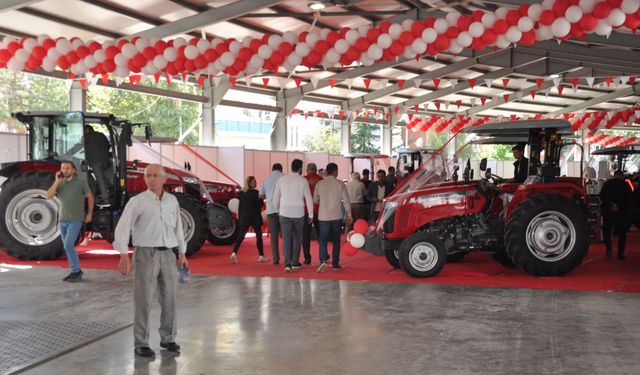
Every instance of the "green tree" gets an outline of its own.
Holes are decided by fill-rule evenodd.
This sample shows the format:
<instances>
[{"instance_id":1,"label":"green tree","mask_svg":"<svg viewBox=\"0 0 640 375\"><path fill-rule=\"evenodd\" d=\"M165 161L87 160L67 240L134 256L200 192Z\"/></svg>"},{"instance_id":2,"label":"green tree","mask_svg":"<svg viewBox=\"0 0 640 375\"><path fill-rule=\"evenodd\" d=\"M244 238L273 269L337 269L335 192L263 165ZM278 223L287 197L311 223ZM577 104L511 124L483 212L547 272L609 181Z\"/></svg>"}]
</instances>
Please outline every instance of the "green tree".
<instances>
[{"instance_id":1,"label":"green tree","mask_svg":"<svg viewBox=\"0 0 640 375\"><path fill-rule=\"evenodd\" d=\"M304 139L303 144L308 151L315 152L327 152L331 154L340 154L341 148L340 132L336 131L330 126L322 126L319 131L311 135L309 135Z\"/></svg>"},{"instance_id":2,"label":"green tree","mask_svg":"<svg viewBox=\"0 0 640 375\"><path fill-rule=\"evenodd\" d=\"M351 137L351 148L353 153L377 154L380 153L380 132L379 125L357 122L352 124Z\"/></svg>"}]
</instances>

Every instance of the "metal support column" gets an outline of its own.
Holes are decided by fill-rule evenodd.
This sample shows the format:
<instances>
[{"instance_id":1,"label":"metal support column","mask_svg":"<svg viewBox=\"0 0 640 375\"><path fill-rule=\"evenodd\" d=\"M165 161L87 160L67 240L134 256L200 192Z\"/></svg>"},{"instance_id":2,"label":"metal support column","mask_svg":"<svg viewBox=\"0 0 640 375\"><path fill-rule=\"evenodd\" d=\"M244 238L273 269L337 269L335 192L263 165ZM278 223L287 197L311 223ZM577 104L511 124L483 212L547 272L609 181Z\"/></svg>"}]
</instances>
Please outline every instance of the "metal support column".
<instances>
[{"instance_id":1,"label":"metal support column","mask_svg":"<svg viewBox=\"0 0 640 375\"><path fill-rule=\"evenodd\" d=\"M73 81L70 88L69 97L70 111L77 111L86 112L86 89L83 89L79 81Z\"/></svg>"},{"instance_id":2,"label":"metal support column","mask_svg":"<svg viewBox=\"0 0 640 375\"><path fill-rule=\"evenodd\" d=\"M346 155L351 154L351 128L352 120L350 116L345 119L341 120L341 154Z\"/></svg>"},{"instance_id":3,"label":"metal support column","mask_svg":"<svg viewBox=\"0 0 640 375\"><path fill-rule=\"evenodd\" d=\"M205 80L203 87L203 96L210 98L207 102L202 104L202 123L199 134L199 145L214 146L215 144L215 104L214 106L215 89L209 80Z\"/></svg>"}]
</instances>

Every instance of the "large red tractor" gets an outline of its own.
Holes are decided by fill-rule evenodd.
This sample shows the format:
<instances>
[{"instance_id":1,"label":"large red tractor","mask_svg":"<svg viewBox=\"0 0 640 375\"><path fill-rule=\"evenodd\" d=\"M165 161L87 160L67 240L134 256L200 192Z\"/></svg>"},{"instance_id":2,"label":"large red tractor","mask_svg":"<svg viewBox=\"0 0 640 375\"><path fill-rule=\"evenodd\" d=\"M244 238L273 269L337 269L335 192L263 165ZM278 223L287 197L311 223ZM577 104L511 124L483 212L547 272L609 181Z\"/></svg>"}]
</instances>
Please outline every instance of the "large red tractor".
<instances>
[{"instance_id":1,"label":"large red tractor","mask_svg":"<svg viewBox=\"0 0 640 375\"><path fill-rule=\"evenodd\" d=\"M93 126L94 130L105 134L110 141L111 155L108 184L110 203L95 207L92 221L84 230L99 233L106 239L111 240L119 217L131 196L147 190L143 178L144 169L148 164L135 161L127 162L127 146L131 146L134 124L126 120L120 120L109 114L91 114L79 112L25 112L12 115L28 127L28 160L2 164L0 175L7 178L0 188L0 241L9 255L19 259L56 259L64 254L57 221L59 203L57 198L46 200L46 192L54 179L54 173L59 170L61 161L68 160L75 164L80 178L87 180L94 194L97 190L95 176L91 168L84 160L83 130L85 125ZM214 202L206 187L198 177L181 170L166 168L168 179L165 189L175 194L180 205L180 212L187 242L187 255L192 255L200 250L206 238L219 243L230 243L235 232L235 226L231 214L226 205ZM152 137L149 125L144 127L146 139ZM221 238L214 236L221 233Z\"/></svg>"},{"instance_id":2,"label":"large red tractor","mask_svg":"<svg viewBox=\"0 0 640 375\"><path fill-rule=\"evenodd\" d=\"M481 180L473 180L468 162L463 181L458 182L455 173L453 181L434 183L426 182L427 170L420 168L407 179L385 200L382 214L377 224L377 230L366 235L365 250L375 254L385 255L390 264L400 267L412 277L427 277L439 274L446 262L459 261L469 252L474 250L494 253L494 257L503 264L517 267L532 275L541 276L558 276L568 273L581 263L587 252L590 241L586 202L586 194L582 178L560 177L560 155L563 147L570 144L562 142L562 135L572 133L569 122L561 120L542 120L486 124L465 131L475 133L487 143L503 143L504 138L511 142L529 144L529 177L524 184L512 183L487 171ZM486 170L486 159L479 169Z\"/></svg>"}]
</instances>

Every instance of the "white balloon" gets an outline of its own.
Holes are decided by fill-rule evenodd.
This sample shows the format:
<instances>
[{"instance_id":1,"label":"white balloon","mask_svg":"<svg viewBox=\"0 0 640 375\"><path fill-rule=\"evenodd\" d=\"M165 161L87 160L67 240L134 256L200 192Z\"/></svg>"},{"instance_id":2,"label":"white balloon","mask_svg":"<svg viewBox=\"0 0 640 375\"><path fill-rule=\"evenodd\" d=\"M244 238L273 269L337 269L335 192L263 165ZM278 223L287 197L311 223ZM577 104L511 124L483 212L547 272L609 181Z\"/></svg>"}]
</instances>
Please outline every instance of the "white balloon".
<instances>
[{"instance_id":1,"label":"white balloon","mask_svg":"<svg viewBox=\"0 0 640 375\"><path fill-rule=\"evenodd\" d=\"M456 26L457 24L457 22L461 15L459 12L455 11L447 13L446 18L446 20L450 27L451 26Z\"/></svg>"},{"instance_id":2,"label":"white balloon","mask_svg":"<svg viewBox=\"0 0 640 375\"><path fill-rule=\"evenodd\" d=\"M242 45L241 43L236 41L232 41L229 45L229 51L235 55L237 55L237 54L242 47Z\"/></svg>"},{"instance_id":3,"label":"white balloon","mask_svg":"<svg viewBox=\"0 0 640 375\"><path fill-rule=\"evenodd\" d=\"M81 60L74 64L75 66L76 74L83 74L87 72L88 70L88 69L82 60Z\"/></svg>"},{"instance_id":4,"label":"white balloon","mask_svg":"<svg viewBox=\"0 0 640 375\"><path fill-rule=\"evenodd\" d=\"M26 38L23 43L23 47L27 52L31 53L34 47L38 45L37 41L35 39L31 38Z\"/></svg>"},{"instance_id":5,"label":"white balloon","mask_svg":"<svg viewBox=\"0 0 640 375\"><path fill-rule=\"evenodd\" d=\"M583 13L582 9L578 6L577 5L573 5L573 6L568 7L565 13L565 18L571 23L575 23L579 21L583 17Z\"/></svg>"},{"instance_id":6,"label":"white balloon","mask_svg":"<svg viewBox=\"0 0 640 375\"><path fill-rule=\"evenodd\" d=\"M425 43L429 44L435 41L436 40L438 35L436 31L432 28L426 28L423 32L421 37Z\"/></svg>"},{"instance_id":7,"label":"white balloon","mask_svg":"<svg viewBox=\"0 0 640 375\"><path fill-rule=\"evenodd\" d=\"M339 54L334 50L336 49L330 48L325 55L326 61L330 64L334 64L338 62L340 58L340 54ZM369 48L369 51L371 51L371 48L376 46L372 44ZM380 54L382 57L382 51L380 48ZM370 57L374 58L373 57L370 52Z\"/></svg>"},{"instance_id":8,"label":"white balloon","mask_svg":"<svg viewBox=\"0 0 640 375\"><path fill-rule=\"evenodd\" d=\"M542 41L552 39L554 36L551 30L551 26L540 25L536 30L536 38L538 41Z\"/></svg>"},{"instance_id":9,"label":"white balloon","mask_svg":"<svg viewBox=\"0 0 640 375\"><path fill-rule=\"evenodd\" d=\"M515 43L519 42L522 36L522 32L515 26L511 26L507 31L506 36L507 40L511 43Z\"/></svg>"},{"instance_id":10,"label":"white balloon","mask_svg":"<svg viewBox=\"0 0 640 375\"><path fill-rule=\"evenodd\" d=\"M490 28L494 26L496 19L495 15L492 13L485 13L482 17L482 23L485 27L486 28Z\"/></svg>"},{"instance_id":11,"label":"white balloon","mask_svg":"<svg viewBox=\"0 0 640 375\"><path fill-rule=\"evenodd\" d=\"M618 27L624 24L626 17L625 13L622 10L618 9L612 9L611 13L610 14L607 19L608 23L613 27Z\"/></svg>"},{"instance_id":12,"label":"white balloon","mask_svg":"<svg viewBox=\"0 0 640 375\"><path fill-rule=\"evenodd\" d=\"M55 61L48 58L49 57L44 57L42 63L42 69L48 72L51 72L55 70L56 63Z\"/></svg>"},{"instance_id":13,"label":"white balloon","mask_svg":"<svg viewBox=\"0 0 640 375\"><path fill-rule=\"evenodd\" d=\"M115 71L115 75L122 78L126 78L129 74L129 70L127 67L123 66L118 66Z\"/></svg>"},{"instance_id":14,"label":"white balloon","mask_svg":"<svg viewBox=\"0 0 640 375\"><path fill-rule=\"evenodd\" d=\"M114 40L109 39L102 42L102 48L106 50L107 47L111 46L116 44Z\"/></svg>"},{"instance_id":15,"label":"white balloon","mask_svg":"<svg viewBox=\"0 0 640 375\"><path fill-rule=\"evenodd\" d=\"M425 42L420 38L417 38L412 42L411 49L415 54L423 54L426 50L427 46ZM382 50L379 51L381 52L380 56L382 56ZM376 60L380 59L378 58L379 59L374 59Z\"/></svg>"},{"instance_id":16,"label":"white balloon","mask_svg":"<svg viewBox=\"0 0 640 375\"><path fill-rule=\"evenodd\" d=\"M171 62L176 60L177 56L177 52L175 48L173 47L168 47L163 51L163 55L167 61Z\"/></svg>"},{"instance_id":17,"label":"white balloon","mask_svg":"<svg viewBox=\"0 0 640 375\"><path fill-rule=\"evenodd\" d=\"M127 67L129 59L121 53L119 53L114 57L114 61L117 67L122 66Z\"/></svg>"},{"instance_id":18,"label":"white balloon","mask_svg":"<svg viewBox=\"0 0 640 375\"><path fill-rule=\"evenodd\" d=\"M392 42L392 40L389 34L383 33L378 36L377 41L378 46L383 49L389 48Z\"/></svg>"},{"instance_id":19,"label":"white balloon","mask_svg":"<svg viewBox=\"0 0 640 375\"><path fill-rule=\"evenodd\" d=\"M348 50L349 46L348 42L347 41L343 39L338 39L340 40L337 40L334 46L335 49L338 53L343 54ZM302 56L301 57L307 56L306 55L306 54ZM297 45L296 47L296 52L297 50Z\"/></svg>"},{"instance_id":20,"label":"white balloon","mask_svg":"<svg viewBox=\"0 0 640 375\"><path fill-rule=\"evenodd\" d=\"M212 46L210 44L207 40L203 39L201 39L197 42L196 46L200 54L204 54L206 51L208 49Z\"/></svg>"},{"instance_id":21,"label":"white balloon","mask_svg":"<svg viewBox=\"0 0 640 375\"><path fill-rule=\"evenodd\" d=\"M132 58L137 52L135 46L129 43L125 44L121 47L121 52L124 56L128 58Z\"/></svg>"},{"instance_id":22,"label":"white balloon","mask_svg":"<svg viewBox=\"0 0 640 375\"><path fill-rule=\"evenodd\" d=\"M610 24L604 19L599 19L596 27L594 31L598 35L607 37L611 34L612 30L612 28Z\"/></svg>"},{"instance_id":23,"label":"white balloon","mask_svg":"<svg viewBox=\"0 0 640 375\"><path fill-rule=\"evenodd\" d=\"M13 71L22 71L24 68L24 62L19 61L14 58L16 57L12 58L8 61L6 66L8 70Z\"/></svg>"},{"instance_id":24,"label":"white balloon","mask_svg":"<svg viewBox=\"0 0 640 375\"><path fill-rule=\"evenodd\" d=\"M232 65L234 63L235 59L234 55L231 52L227 51L220 56L220 60L225 67Z\"/></svg>"},{"instance_id":25,"label":"white balloon","mask_svg":"<svg viewBox=\"0 0 640 375\"><path fill-rule=\"evenodd\" d=\"M368 49L367 51L367 55L374 61L376 61L382 58L383 54L383 50L379 46L375 44L371 44ZM338 62L339 58L334 61L334 62ZM425 47L426 49L426 44Z\"/></svg>"},{"instance_id":26,"label":"white balloon","mask_svg":"<svg viewBox=\"0 0 640 375\"><path fill-rule=\"evenodd\" d=\"M135 42L135 46L138 52L142 53L144 49L145 48L150 45L149 44L148 41L144 38L140 38Z\"/></svg>"},{"instance_id":27,"label":"white balloon","mask_svg":"<svg viewBox=\"0 0 640 375\"><path fill-rule=\"evenodd\" d=\"M434 24L434 28L437 32L438 34L442 34L446 32L448 28L448 26L447 22L443 19L437 19Z\"/></svg>"},{"instance_id":28,"label":"white balloon","mask_svg":"<svg viewBox=\"0 0 640 375\"><path fill-rule=\"evenodd\" d=\"M61 55L56 48L50 48L47 52L47 58L55 62Z\"/></svg>"},{"instance_id":29,"label":"white balloon","mask_svg":"<svg viewBox=\"0 0 640 375\"><path fill-rule=\"evenodd\" d=\"M107 57L105 51L101 49L97 49L93 54L93 56L96 61L96 62L101 63L105 61ZM52 50L54 49L49 49Z\"/></svg>"},{"instance_id":30,"label":"white balloon","mask_svg":"<svg viewBox=\"0 0 640 375\"><path fill-rule=\"evenodd\" d=\"M306 42L309 47L312 48L314 47L316 43L319 39L318 35L314 33L308 33L306 37ZM351 30L354 31L357 36L357 31ZM356 37L356 38L357 39L359 36Z\"/></svg>"},{"instance_id":31,"label":"white balloon","mask_svg":"<svg viewBox=\"0 0 640 375\"><path fill-rule=\"evenodd\" d=\"M364 246L365 242L365 238L363 234L359 233L354 233L350 238L350 244L355 248L360 248Z\"/></svg>"},{"instance_id":32,"label":"white balloon","mask_svg":"<svg viewBox=\"0 0 640 375\"><path fill-rule=\"evenodd\" d=\"M411 48L408 48L403 46L404 50L402 56L407 59L410 59L415 57L415 53L413 52Z\"/></svg>"},{"instance_id":33,"label":"white balloon","mask_svg":"<svg viewBox=\"0 0 640 375\"><path fill-rule=\"evenodd\" d=\"M401 24L403 31L410 31L412 27L414 20L409 19L405 19Z\"/></svg>"},{"instance_id":34,"label":"white balloon","mask_svg":"<svg viewBox=\"0 0 640 375\"><path fill-rule=\"evenodd\" d=\"M571 29L571 25L565 18L561 17L559 18L558 18L553 22L551 26L551 30L554 36L559 38L564 37L569 34L569 33Z\"/></svg>"},{"instance_id":35,"label":"white balloon","mask_svg":"<svg viewBox=\"0 0 640 375\"><path fill-rule=\"evenodd\" d=\"M632 14L636 12L640 9L640 1L636 0L623 0L621 4L620 9L626 14Z\"/></svg>"},{"instance_id":36,"label":"white balloon","mask_svg":"<svg viewBox=\"0 0 640 375\"><path fill-rule=\"evenodd\" d=\"M184 56L188 59L193 60L199 55L198 50L195 46L191 45L188 45L184 50Z\"/></svg>"},{"instance_id":37,"label":"white balloon","mask_svg":"<svg viewBox=\"0 0 640 375\"><path fill-rule=\"evenodd\" d=\"M497 19L505 19L509 9L504 7L500 7L494 12Z\"/></svg>"},{"instance_id":38,"label":"white balloon","mask_svg":"<svg viewBox=\"0 0 640 375\"><path fill-rule=\"evenodd\" d=\"M173 47L178 48L187 44L187 41L182 37L177 37L179 38L174 39Z\"/></svg>"},{"instance_id":39,"label":"white balloon","mask_svg":"<svg viewBox=\"0 0 640 375\"><path fill-rule=\"evenodd\" d=\"M331 30L325 29L321 29L319 32L320 39L322 39L326 40L330 31Z\"/></svg>"},{"instance_id":40,"label":"white balloon","mask_svg":"<svg viewBox=\"0 0 640 375\"><path fill-rule=\"evenodd\" d=\"M389 28L388 34L395 40L398 39L403 30L401 26L397 24L392 24Z\"/></svg>"},{"instance_id":41,"label":"white balloon","mask_svg":"<svg viewBox=\"0 0 640 375\"><path fill-rule=\"evenodd\" d=\"M273 50L268 45L264 44L259 47L258 49L258 57L259 55L261 59L266 60L270 58L273 53Z\"/></svg>"},{"instance_id":42,"label":"white balloon","mask_svg":"<svg viewBox=\"0 0 640 375\"><path fill-rule=\"evenodd\" d=\"M25 49L20 49L16 51L13 58L20 62L25 63L28 59L30 55Z\"/></svg>"},{"instance_id":43,"label":"white balloon","mask_svg":"<svg viewBox=\"0 0 640 375\"><path fill-rule=\"evenodd\" d=\"M216 61L214 61L214 68L219 71L221 71L225 69L227 67L223 65L220 59L216 59Z\"/></svg>"},{"instance_id":44,"label":"white balloon","mask_svg":"<svg viewBox=\"0 0 640 375\"><path fill-rule=\"evenodd\" d=\"M295 54L302 58L306 57L310 52L310 50L309 46L305 43L300 43L296 45L295 50Z\"/></svg>"},{"instance_id":45,"label":"white balloon","mask_svg":"<svg viewBox=\"0 0 640 375\"><path fill-rule=\"evenodd\" d=\"M84 42L79 38L75 38L71 43L73 49L78 49L79 47L84 45Z\"/></svg>"},{"instance_id":46,"label":"white balloon","mask_svg":"<svg viewBox=\"0 0 640 375\"><path fill-rule=\"evenodd\" d=\"M454 54L459 54L461 51L462 53L463 48L462 46L458 44L456 40L451 40L449 51Z\"/></svg>"},{"instance_id":47,"label":"white balloon","mask_svg":"<svg viewBox=\"0 0 640 375\"><path fill-rule=\"evenodd\" d=\"M210 43L211 44L211 48L215 48L218 44L225 42L221 39L216 37L217 38L212 39ZM174 40L174 44L175 46L175 42Z\"/></svg>"},{"instance_id":48,"label":"white balloon","mask_svg":"<svg viewBox=\"0 0 640 375\"><path fill-rule=\"evenodd\" d=\"M37 39L38 44L42 45L43 44L45 40L51 39L51 37L47 34L40 34L39 36L38 34L36 41Z\"/></svg>"},{"instance_id":49,"label":"white balloon","mask_svg":"<svg viewBox=\"0 0 640 375\"><path fill-rule=\"evenodd\" d=\"M288 31L283 34L283 39L289 43L291 44L295 44L297 41L297 37L295 33L291 31Z\"/></svg>"},{"instance_id":50,"label":"white balloon","mask_svg":"<svg viewBox=\"0 0 640 375\"><path fill-rule=\"evenodd\" d=\"M280 36L276 34L274 34L269 37L268 42L269 47L273 50L277 50L279 46L283 41L283 38Z\"/></svg>"},{"instance_id":51,"label":"white balloon","mask_svg":"<svg viewBox=\"0 0 640 375\"><path fill-rule=\"evenodd\" d=\"M592 12L595 5L598 1L599 0L580 0L579 5L583 12L584 13L590 13Z\"/></svg>"},{"instance_id":52,"label":"white balloon","mask_svg":"<svg viewBox=\"0 0 640 375\"><path fill-rule=\"evenodd\" d=\"M544 9L551 9L555 0L543 0L542 5Z\"/></svg>"},{"instance_id":53,"label":"white balloon","mask_svg":"<svg viewBox=\"0 0 640 375\"><path fill-rule=\"evenodd\" d=\"M521 17L519 21L518 22L518 29L523 32L528 32L533 29L534 25L533 21L528 17Z\"/></svg>"},{"instance_id":54,"label":"white balloon","mask_svg":"<svg viewBox=\"0 0 640 375\"><path fill-rule=\"evenodd\" d=\"M540 15L542 13L543 9L541 5L539 4L531 4L528 10L527 15L535 22L539 21Z\"/></svg>"},{"instance_id":55,"label":"white balloon","mask_svg":"<svg viewBox=\"0 0 640 375\"><path fill-rule=\"evenodd\" d=\"M362 54L360 57L360 59L361 63L365 66L372 66L375 62L374 60L370 58L367 54Z\"/></svg>"},{"instance_id":56,"label":"white balloon","mask_svg":"<svg viewBox=\"0 0 640 375\"><path fill-rule=\"evenodd\" d=\"M457 38L457 42L461 47L466 48L472 45L473 39L469 33L465 31L464 31L459 34Z\"/></svg>"},{"instance_id":57,"label":"white balloon","mask_svg":"<svg viewBox=\"0 0 640 375\"><path fill-rule=\"evenodd\" d=\"M93 56L94 55L88 55L82 60L84 61L84 65L89 69L90 69L94 68L97 64L97 62Z\"/></svg>"},{"instance_id":58,"label":"white balloon","mask_svg":"<svg viewBox=\"0 0 640 375\"><path fill-rule=\"evenodd\" d=\"M56 41L56 48L60 54L64 55L65 54L69 53L72 49L71 43L66 39L62 38Z\"/></svg>"},{"instance_id":59,"label":"white balloon","mask_svg":"<svg viewBox=\"0 0 640 375\"><path fill-rule=\"evenodd\" d=\"M254 39L250 36L245 36L242 40L241 44L242 44L243 47L249 47L251 42Z\"/></svg>"},{"instance_id":60,"label":"white balloon","mask_svg":"<svg viewBox=\"0 0 640 375\"><path fill-rule=\"evenodd\" d=\"M235 213L236 215L238 214L239 206L239 199L235 198L232 198L228 203L228 208L229 208L231 212Z\"/></svg>"},{"instance_id":61,"label":"white balloon","mask_svg":"<svg viewBox=\"0 0 640 375\"><path fill-rule=\"evenodd\" d=\"M153 60L153 64L157 69L161 70L165 68L167 66L168 62L165 58L165 57L161 55L156 55Z\"/></svg>"},{"instance_id":62,"label":"white balloon","mask_svg":"<svg viewBox=\"0 0 640 375\"><path fill-rule=\"evenodd\" d=\"M478 22L473 22L469 27L469 33L472 37L477 38L482 36L485 30L485 28L482 23Z\"/></svg>"},{"instance_id":63,"label":"white balloon","mask_svg":"<svg viewBox=\"0 0 640 375\"><path fill-rule=\"evenodd\" d=\"M257 55L253 55L249 61L248 65L252 67L253 68L257 68L257 69L261 68L264 63L264 60Z\"/></svg>"},{"instance_id":64,"label":"white balloon","mask_svg":"<svg viewBox=\"0 0 640 375\"><path fill-rule=\"evenodd\" d=\"M300 65L302 61L302 59L301 57L293 53L288 56L287 61L291 66L296 67Z\"/></svg>"}]
</instances>

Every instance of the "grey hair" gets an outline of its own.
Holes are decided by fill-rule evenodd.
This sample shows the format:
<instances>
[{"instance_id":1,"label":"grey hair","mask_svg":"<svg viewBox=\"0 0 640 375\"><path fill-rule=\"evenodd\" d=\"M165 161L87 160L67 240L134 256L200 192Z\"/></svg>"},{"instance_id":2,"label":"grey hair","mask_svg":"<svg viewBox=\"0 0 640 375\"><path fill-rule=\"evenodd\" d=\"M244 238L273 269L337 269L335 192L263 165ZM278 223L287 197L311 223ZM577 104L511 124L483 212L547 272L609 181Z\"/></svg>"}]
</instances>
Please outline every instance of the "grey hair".
<instances>
[{"instance_id":1,"label":"grey hair","mask_svg":"<svg viewBox=\"0 0 640 375\"><path fill-rule=\"evenodd\" d=\"M351 175L352 180L359 180L361 177L359 173L357 172L353 172Z\"/></svg>"},{"instance_id":2,"label":"grey hair","mask_svg":"<svg viewBox=\"0 0 640 375\"><path fill-rule=\"evenodd\" d=\"M308 163L306 168L307 172L313 172L313 173L317 172L317 167L315 163L311 162L312 163Z\"/></svg>"},{"instance_id":3,"label":"grey hair","mask_svg":"<svg viewBox=\"0 0 640 375\"><path fill-rule=\"evenodd\" d=\"M145 168L144 172L145 176L146 176L149 169L157 167L160 171L160 173L162 176L166 176L166 172L164 167L160 164L154 163L155 164L150 164Z\"/></svg>"}]
</instances>

